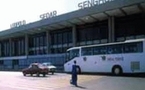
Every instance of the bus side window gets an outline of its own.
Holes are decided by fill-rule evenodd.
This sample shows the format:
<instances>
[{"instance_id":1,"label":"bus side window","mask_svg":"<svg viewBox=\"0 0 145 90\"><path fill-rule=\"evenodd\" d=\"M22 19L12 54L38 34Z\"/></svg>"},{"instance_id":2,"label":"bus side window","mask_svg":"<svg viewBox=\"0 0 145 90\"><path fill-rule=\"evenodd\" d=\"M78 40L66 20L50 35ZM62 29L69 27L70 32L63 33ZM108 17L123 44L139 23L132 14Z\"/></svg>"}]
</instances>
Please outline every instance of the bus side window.
<instances>
[{"instance_id":1,"label":"bus side window","mask_svg":"<svg viewBox=\"0 0 145 90\"><path fill-rule=\"evenodd\" d=\"M107 53L110 54L117 54L122 53L123 49L122 50L122 45L118 45L114 44L116 45L111 45L107 47Z\"/></svg>"},{"instance_id":2,"label":"bus side window","mask_svg":"<svg viewBox=\"0 0 145 90\"><path fill-rule=\"evenodd\" d=\"M83 47L82 50L82 55L86 55L86 51Z\"/></svg>"},{"instance_id":3,"label":"bus side window","mask_svg":"<svg viewBox=\"0 0 145 90\"><path fill-rule=\"evenodd\" d=\"M97 47L94 47L93 50L93 54L95 55L106 54L107 53L106 46L101 46Z\"/></svg>"},{"instance_id":4,"label":"bus side window","mask_svg":"<svg viewBox=\"0 0 145 90\"><path fill-rule=\"evenodd\" d=\"M137 52L143 52L143 43L141 42L140 41L137 45Z\"/></svg>"},{"instance_id":5,"label":"bus side window","mask_svg":"<svg viewBox=\"0 0 145 90\"><path fill-rule=\"evenodd\" d=\"M115 48L115 53L118 54L123 53L123 45L121 43L120 45L116 45Z\"/></svg>"},{"instance_id":6,"label":"bus side window","mask_svg":"<svg viewBox=\"0 0 145 90\"><path fill-rule=\"evenodd\" d=\"M138 47L137 44L139 43L126 43L124 47L124 52L127 53L136 53L140 51L138 51Z\"/></svg>"},{"instance_id":7,"label":"bus side window","mask_svg":"<svg viewBox=\"0 0 145 90\"><path fill-rule=\"evenodd\" d=\"M130 45L129 44L125 44L124 47L124 53L129 53L130 51Z\"/></svg>"},{"instance_id":8,"label":"bus side window","mask_svg":"<svg viewBox=\"0 0 145 90\"><path fill-rule=\"evenodd\" d=\"M82 55L93 55L93 51L92 47L85 47L87 48L82 48Z\"/></svg>"},{"instance_id":9,"label":"bus side window","mask_svg":"<svg viewBox=\"0 0 145 90\"><path fill-rule=\"evenodd\" d=\"M108 46L107 49L107 54L112 54L113 52L113 47L112 46Z\"/></svg>"},{"instance_id":10,"label":"bus side window","mask_svg":"<svg viewBox=\"0 0 145 90\"><path fill-rule=\"evenodd\" d=\"M98 55L99 53L99 48L98 47L94 47L93 49L93 53L94 55Z\"/></svg>"},{"instance_id":11,"label":"bus side window","mask_svg":"<svg viewBox=\"0 0 145 90\"><path fill-rule=\"evenodd\" d=\"M107 52L107 47L105 46L101 46L100 49L100 54L106 54Z\"/></svg>"}]
</instances>

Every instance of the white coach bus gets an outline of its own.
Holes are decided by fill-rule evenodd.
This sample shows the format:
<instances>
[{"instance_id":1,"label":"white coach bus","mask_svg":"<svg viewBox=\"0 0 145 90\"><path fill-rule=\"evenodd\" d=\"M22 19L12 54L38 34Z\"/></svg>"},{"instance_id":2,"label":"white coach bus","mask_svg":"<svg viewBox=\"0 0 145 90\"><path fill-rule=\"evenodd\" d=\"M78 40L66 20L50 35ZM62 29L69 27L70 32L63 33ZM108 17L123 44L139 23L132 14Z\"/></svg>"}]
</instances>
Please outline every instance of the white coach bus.
<instances>
[{"instance_id":1,"label":"white coach bus","mask_svg":"<svg viewBox=\"0 0 145 90\"><path fill-rule=\"evenodd\" d=\"M67 50L66 57L66 62L64 65L64 71L67 72L71 72L74 59L77 63L79 72L84 73L112 73L116 75L119 75L123 73L145 73L145 39L137 39L135 40L129 40L122 42L111 43L103 44L91 45L76 47L71 48Z\"/></svg>"}]
</instances>

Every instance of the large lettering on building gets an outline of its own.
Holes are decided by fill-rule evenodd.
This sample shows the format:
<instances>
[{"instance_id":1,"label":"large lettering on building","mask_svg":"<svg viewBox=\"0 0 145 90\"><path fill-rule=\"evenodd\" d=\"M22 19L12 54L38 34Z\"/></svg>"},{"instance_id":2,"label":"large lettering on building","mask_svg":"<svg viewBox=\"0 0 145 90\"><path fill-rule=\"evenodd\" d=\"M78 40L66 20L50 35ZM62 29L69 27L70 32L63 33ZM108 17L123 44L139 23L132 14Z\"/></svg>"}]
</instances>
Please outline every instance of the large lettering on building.
<instances>
[{"instance_id":1,"label":"large lettering on building","mask_svg":"<svg viewBox=\"0 0 145 90\"><path fill-rule=\"evenodd\" d=\"M40 17L43 21L43 19L51 18L57 16L57 11L53 11L51 12L45 13L40 15Z\"/></svg>"},{"instance_id":2,"label":"large lettering on building","mask_svg":"<svg viewBox=\"0 0 145 90\"><path fill-rule=\"evenodd\" d=\"M78 5L79 9L83 9L97 5L101 5L106 3L114 1L115 0L85 0L87 1L80 2Z\"/></svg>"},{"instance_id":3,"label":"large lettering on building","mask_svg":"<svg viewBox=\"0 0 145 90\"><path fill-rule=\"evenodd\" d=\"M10 27L11 28L19 27L26 24L26 21L24 20L20 21L19 21L11 24Z\"/></svg>"}]
</instances>

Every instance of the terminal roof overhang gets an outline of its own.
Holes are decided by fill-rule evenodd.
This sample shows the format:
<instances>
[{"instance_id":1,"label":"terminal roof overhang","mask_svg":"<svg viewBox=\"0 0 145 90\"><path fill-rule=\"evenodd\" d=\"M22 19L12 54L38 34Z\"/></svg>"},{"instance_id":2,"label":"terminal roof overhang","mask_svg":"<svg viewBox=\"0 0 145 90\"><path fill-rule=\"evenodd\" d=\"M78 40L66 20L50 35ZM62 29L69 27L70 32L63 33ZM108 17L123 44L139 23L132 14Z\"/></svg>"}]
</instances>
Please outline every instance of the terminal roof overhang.
<instances>
[{"instance_id":1,"label":"terminal roof overhang","mask_svg":"<svg viewBox=\"0 0 145 90\"><path fill-rule=\"evenodd\" d=\"M74 25L79 25L87 23L95 22L96 21L100 21L106 19L110 16L112 16L119 17L128 15L142 12L145 13L145 0L115 0L111 2L110 2L100 5L98 5L84 9L82 9L72 12L61 15L51 18L46 19L31 23L15 28L13 28L6 30L0 32L0 39L6 39L4 38L14 37L22 35L34 33L41 32L44 30L55 30L63 28L70 27Z\"/></svg>"}]
</instances>

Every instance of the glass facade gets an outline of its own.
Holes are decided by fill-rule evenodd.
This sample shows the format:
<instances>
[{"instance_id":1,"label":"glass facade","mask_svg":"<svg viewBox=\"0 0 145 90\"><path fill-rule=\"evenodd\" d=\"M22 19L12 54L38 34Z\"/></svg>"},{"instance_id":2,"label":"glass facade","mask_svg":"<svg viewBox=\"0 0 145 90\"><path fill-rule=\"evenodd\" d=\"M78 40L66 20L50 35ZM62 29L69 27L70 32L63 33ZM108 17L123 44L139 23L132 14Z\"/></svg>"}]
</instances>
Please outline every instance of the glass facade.
<instances>
[{"instance_id":1,"label":"glass facade","mask_svg":"<svg viewBox=\"0 0 145 90\"><path fill-rule=\"evenodd\" d=\"M49 33L50 36L47 37L46 31L44 32L33 34L28 35L28 55L43 55L47 54L47 50L49 50L50 54L56 54L65 53L68 48L73 47L73 31L72 33L73 27L69 27L71 28L67 28L56 30L51 30ZM115 40L118 41L123 41L129 39L144 38L145 36L145 29L144 31L145 25L144 26L145 20L145 14L141 13L142 14L127 15L129 16L123 17L115 18ZM103 20L105 21L101 21L87 24L81 25L77 25L76 28L76 38L77 46L86 45L96 44L103 43L107 43L108 41L109 29L108 28L108 20ZM26 52L25 50L26 46L25 40L25 36L21 36L21 37L12 38L0 41L0 55L1 57L16 56L24 56ZM47 49L47 41L50 45Z\"/></svg>"},{"instance_id":2,"label":"glass facade","mask_svg":"<svg viewBox=\"0 0 145 90\"><path fill-rule=\"evenodd\" d=\"M46 49L47 51L46 46L46 32L41 33L32 35L29 36L29 41L28 39L29 42L29 46L28 44L29 50L29 55L39 55L46 54Z\"/></svg>"},{"instance_id":3,"label":"glass facade","mask_svg":"<svg viewBox=\"0 0 145 90\"><path fill-rule=\"evenodd\" d=\"M99 43L102 43L101 40L105 40L105 44L106 43L108 42L107 38L108 40L108 24L107 20L105 21L97 22L89 24L83 25L77 27L77 40L78 46L83 45L87 45Z\"/></svg>"},{"instance_id":4,"label":"glass facade","mask_svg":"<svg viewBox=\"0 0 145 90\"><path fill-rule=\"evenodd\" d=\"M66 52L66 49L69 49L67 48L72 47L72 29L70 28L65 29L56 31L52 31L51 34L51 51L52 55L54 53L62 53Z\"/></svg>"},{"instance_id":5,"label":"glass facade","mask_svg":"<svg viewBox=\"0 0 145 90\"><path fill-rule=\"evenodd\" d=\"M14 56L20 56L25 55L25 38L23 37L19 37L17 38L13 38L11 42L11 55Z\"/></svg>"},{"instance_id":6,"label":"glass facade","mask_svg":"<svg viewBox=\"0 0 145 90\"><path fill-rule=\"evenodd\" d=\"M1 41L0 44L0 55L1 57L5 57L10 56L10 45L9 40L3 40L5 41Z\"/></svg>"},{"instance_id":7,"label":"glass facade","mask_svg":"<svg viewBox=\"0 0 145 90\"><path fill-rule=\"evenodd\" d=\"M134 14L136 15L132 15L124 17L116 18L115 21L115 37L116 41L123 41L129 39L144 38L145 38L145 29L144 31L145 27L145 14Z\"/></svg>"},{"instance_id":8,"label":"glass facade","mask_svg":"<svg viewBox=\"0 0 145 90\"><path fill-rule=\"evenodd\" d=\"M47 33L46 31L44 32L33 34L29 34L28 37L28 55L43 55L47 54L47 51L47 50L51 50L49 51L48 52L51 52L48 54L56 54L65 53L68 48L73 47L73 35L74 33L72 32L73 28L74 27L69 27L71 28L67 28L56 30L50 30L49 35L51 35L47 37ZM115 18L115 41L123 41L128 39L145 38L145 29L144 31L145 25L144 26L145 20L145 14L143 13L139 14L129 15L125 17L119 17ZM96 44L103 43L107 43L108 41L109 29L108 28L108 20L103 20L105 21L100 21L92 23L81 25L77 25L76 28L76 32L74 36L77 36L75 37L77 45L77 46L86 45ZM0 43L0 55L1 57L18 56L25 56L26 51L24 50L26 49L25 36L20 36L22 37L8 38L10 39L1 40ZM47 47L47 43L49 43L48 49Z\"/></svg>"}]
</instances>

